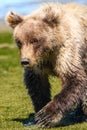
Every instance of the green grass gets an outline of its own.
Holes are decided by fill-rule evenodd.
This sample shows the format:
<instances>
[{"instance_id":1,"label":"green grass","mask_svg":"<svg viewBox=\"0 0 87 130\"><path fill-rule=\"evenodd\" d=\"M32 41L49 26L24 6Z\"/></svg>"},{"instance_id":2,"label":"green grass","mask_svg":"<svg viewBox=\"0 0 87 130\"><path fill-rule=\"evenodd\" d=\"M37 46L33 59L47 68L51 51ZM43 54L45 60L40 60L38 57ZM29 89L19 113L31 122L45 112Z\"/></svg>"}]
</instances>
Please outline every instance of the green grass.
<instances>
[{"instance_id":1,"label":"green grass","mask_svg":"<svg viewBox=\"0 0 87 130\"><path fill-rule=\"evenodd\" d=\"M19 54L18 49L13 45L15 44L11 44L11 42L9 38L9 35L6 31L5 36L7 38L5 43L8 43L6 47L6 44L0 47L0 130L42 130L42 129L37 127L38 126L31 126L25 127L21 124L28 121L29 114L33 113L34 112L32 104L30 99L27 93L27 91L24 86L23 79L23 70L21 66L20 67L19 58ZM63 127L53 128L50 130L86 130L87 128L87 123L82 123L80 124L76 124L68 126ZM60 89L60 83L55 81L58 79L50 77L50 81L52 86L52 96L54 96ZM2 42L3 43L5 42L1 38L0 41L0 46ZM4 37L4 33L2 33L3 38ZM10 33L10 38L12 38L11 34ZM43 129L45 130L47 130L48 129ZM14 47L11 47L12 46Z\"/></svg>"},{"instance_id":2,"label":"green grass","mask_svg":"<svg viewBox=\"0 0 87 130\"><path fill-rule=\"evenodd\" d=\"M2 31L2 33L0 30L0 44L3 43L8 43L6 42L11 43L13 42L13 39L11 31L5 31L7 32Z\"/></svg>"}]
</instances>

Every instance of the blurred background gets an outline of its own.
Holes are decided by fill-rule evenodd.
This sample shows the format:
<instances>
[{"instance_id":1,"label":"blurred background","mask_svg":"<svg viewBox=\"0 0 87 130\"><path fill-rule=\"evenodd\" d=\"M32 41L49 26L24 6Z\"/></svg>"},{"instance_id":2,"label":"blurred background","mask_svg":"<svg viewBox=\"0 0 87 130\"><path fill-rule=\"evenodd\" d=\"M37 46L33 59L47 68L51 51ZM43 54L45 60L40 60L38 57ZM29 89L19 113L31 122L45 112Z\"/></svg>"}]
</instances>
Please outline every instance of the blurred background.
<instances>
[{"instance_id":1,"label":"blurred background","mask_svg":"<svg viewBox=\"0 0 87 130\"><path fill-rule=\"evenodd\" d=\"M2 0L1 4L0 5L0 29L6 29L5 22L4 21L6 13L10 11L15 11L19 13L24 15L27 14L31 13L34 9L38 8L39 5L43 3L50 2L60 2L64 4L65 3L74 2L82 4L87 4L87 0L14 0L16 1L10 0L3 0L5 1Z\"/></svg>"}]
</instances>

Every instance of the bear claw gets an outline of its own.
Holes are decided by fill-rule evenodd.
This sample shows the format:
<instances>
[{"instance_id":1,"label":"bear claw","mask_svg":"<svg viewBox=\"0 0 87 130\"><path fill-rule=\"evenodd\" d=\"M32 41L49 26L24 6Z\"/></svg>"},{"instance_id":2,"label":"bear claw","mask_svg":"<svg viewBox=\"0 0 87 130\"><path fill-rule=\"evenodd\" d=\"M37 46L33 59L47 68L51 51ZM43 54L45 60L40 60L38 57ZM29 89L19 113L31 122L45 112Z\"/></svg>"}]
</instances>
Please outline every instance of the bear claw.
<instances>
[{"instance_id":1,"label":"bear claw","mask_svg":"<svg viewBox=\"0 0 87 130\"><path fill-rule=\"evenodd\" d=\"M52 102L49 103L38 112L35 114L35 120L36 124L42 127L42 128L47 127L48 128L53 127L58 125L62 117L63 116L59 113L58 115L56 111L55 112L55 105L53 110L53 108L51 108L51 106Z\"/></svg>"}]
</instances>

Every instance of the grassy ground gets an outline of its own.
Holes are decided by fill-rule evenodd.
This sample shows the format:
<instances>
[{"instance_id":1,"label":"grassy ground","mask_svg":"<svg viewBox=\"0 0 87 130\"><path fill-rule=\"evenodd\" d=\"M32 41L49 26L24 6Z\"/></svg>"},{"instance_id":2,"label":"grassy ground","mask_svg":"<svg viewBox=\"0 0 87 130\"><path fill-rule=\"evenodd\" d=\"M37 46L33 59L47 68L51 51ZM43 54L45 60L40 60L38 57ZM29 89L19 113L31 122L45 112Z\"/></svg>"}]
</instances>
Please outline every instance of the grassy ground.
<instances>
[{"instance_id":1,"label":"grassy ground","mask_svg":"<svg viewBox=\"0 0 87 130\"><path fill-rule=\"evenodd\" d=\"M28 122L29 117L29 113L30 114L34 112L32 104L30 99L28 95L27 96L27 91L24 86L23 81L23 70L20 65L19 60L19 54L18 50L15 45L16 44L11 44L12 40L12 37L10 33L4 32L6 33L2 32L4 33L0 33L0 130L42 130L42 129L35 126L29 127L31 126L25 127L21 124ZM87 130L87 123L78 123L80 124L75 124L63 127L53 128L51 129L54 130ZM50 80L52 87L52 97L58 90L59 92L60 88L59 82L55 82L58 81L54 78L50 78ZM46 129L45 129L43 130L48 130Z\"/></svg>"}]
</instances>

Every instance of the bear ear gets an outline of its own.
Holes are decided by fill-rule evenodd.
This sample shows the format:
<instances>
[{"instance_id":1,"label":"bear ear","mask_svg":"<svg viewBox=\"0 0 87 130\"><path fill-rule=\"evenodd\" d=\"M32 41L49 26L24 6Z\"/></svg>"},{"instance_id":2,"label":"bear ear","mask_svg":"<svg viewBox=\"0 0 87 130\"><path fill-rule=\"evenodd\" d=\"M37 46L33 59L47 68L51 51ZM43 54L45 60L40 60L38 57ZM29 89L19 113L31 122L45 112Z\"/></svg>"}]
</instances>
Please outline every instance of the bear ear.
<instances>
[{"instance_id":1,"label":"bear ear","mask_svg":"<svg viewBox=\"0 0 87 130\"><path fill-rule=\"evenodd\" d=\"M62 9L60 5L59 7L57 6L52 4L48 4L48 6L47 4L45 8L43 8L43 10L42 14L43 12L42 16L42 20L50 25L55 25L59 23L60 21L60 19L62 15Z\"/></svg>"},{"instance_id":2,"label":"bear ear","mask_svg":"<svg viewBox=\"0 0 87 130\"><path fill-rule=\"evenodd\" d=\"M13 12L9 12L6 17L6 20L10 27L14 28L20 23L23 21L23 17L19 15L18 14Z\"/></svg>"}]
</instances>

